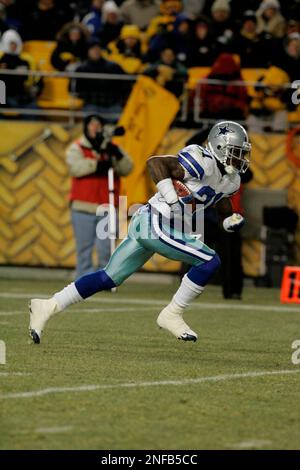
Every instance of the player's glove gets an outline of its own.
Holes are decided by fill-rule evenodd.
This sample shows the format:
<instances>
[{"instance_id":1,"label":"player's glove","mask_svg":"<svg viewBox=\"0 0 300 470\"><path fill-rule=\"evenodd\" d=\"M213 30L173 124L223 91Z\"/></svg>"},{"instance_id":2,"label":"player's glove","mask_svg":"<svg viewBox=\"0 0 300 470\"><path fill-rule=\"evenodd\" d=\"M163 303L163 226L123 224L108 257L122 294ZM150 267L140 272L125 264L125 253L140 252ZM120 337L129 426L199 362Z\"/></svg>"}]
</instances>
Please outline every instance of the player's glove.
<instances>
[{"instance_id":1,"label":"player's glove","mask_svg":"<svg viewBox=\"0 0 300 470\"><path fill-rule=\"evenodd\" d=\"M223 227L225 231L230 232L235 232L239 230L244 225L245 221L244 217L237 213L235 213L228 217L223 220Z\"/></svg>"}]
</instances>

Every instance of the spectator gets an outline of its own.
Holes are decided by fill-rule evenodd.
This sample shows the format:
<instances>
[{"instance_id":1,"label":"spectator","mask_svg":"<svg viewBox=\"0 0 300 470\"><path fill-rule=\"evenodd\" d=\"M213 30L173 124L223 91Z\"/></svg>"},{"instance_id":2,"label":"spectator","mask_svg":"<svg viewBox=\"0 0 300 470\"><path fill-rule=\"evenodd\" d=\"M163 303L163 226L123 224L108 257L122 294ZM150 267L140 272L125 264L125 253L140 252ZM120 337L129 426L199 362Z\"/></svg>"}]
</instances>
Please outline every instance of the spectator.
<instances>
[{"instance_id":1,"label":"spectator","mask_svg":"<svg viewBox=\"0 0 300 470\"><path fill-rule=\"evenodd\" d=\"M260 78L259 83L265 87L257 87L256 95L252 100L250 106L250 114L248 118L248 126L250 131L260 133L264 131L281 132L286 130L287 126L287 110L289 102L289 89L286 88L289 82L289 77L285 71L275 66L271 66L267 70L264 75Z\"/></svg>"},{"instance_id":2,"label":"spectator","mask_svg":"<svg viewBox=\"0 0 300 470\"><path fill-rule=\"evenodd\" d=\"M287 37L283 43L283 45L279 50L276 50L276 54L272 62L273 64L282 69L288 74L291 82L295 80L299 79L300 61L300 33L293 33Z\"/></svg>"},{"instance_id":3,"label":"spectator","mask_svg":"<svg viewBox=\"0 0 300 470\"><path fill-rule=\"evenodd\" d=\"M201 116L212 119L228 119L235 120L244 119L247 113L248 107L248 98L246 86L241 85L236 85L231 82L236 81L242 82L240 65L231 54L222 53L217 59L212 66L211 71L207 77L208 79L221 80L225 82L222 84L202 84L198 89L198 93L201 97Z\"/></svg>"},{"instance_id":4,"label":"spectator","mask_svg":"<svg viewBox=\"0 0 300 470\"><path fill-rule=\"evenodd\" d=\"M139 72L143 66L143 59L141 45L140 35L140 31L136 25L124 25L121 31L120 39L109 44L107 48L109 52L109 59L115 62L121 66L124 71L129 74L134 74Z\"/></svg>"},{"instance_id":5,"label":"spectator","mask_svg":"<svg viewBox=\"0 0 300 470\"><path fill-rule=\"evenodd\" d=\"M206 0L183 0L183 13L192 19L196 19L202 13L205 6Z\"/></svg>"},{"instance_id":6,"label":"spectator","mask_svg":"<svg viewBox=\"0 0 300 470\"><path fill-rule=\"evenodd\" d=\"M4 5L0 3L0 36L8 29L8 25L6 21L6 14L5 7Z\"/></svg>"},{"instance_id":7,"label":"spectator","mask_svg":"<svg viewBox=\"0 0 300 470\"><path fill-rule=\"evenodd\" d=\"M101 33L102 25L102 9L104 2L104 0L92 0L91 2L91 6L90 11L86 14L82 20L82 24L87 27L93 39L99 39Z\"/></svg>"},{"instance_id":8,"label":"spectator","mask_svg":"<svg viewBox=\"0 0 300 470\"><path fill-rule=\"evenodd\" d=\"M286 15L282 15L285 16L289 21L293 22L293 21L297 23L298 28L299 28L300 20L300 5L299 1L295 0L297 1L290 3L289 1L286 6L286 2L285 2L281 4L282 8L284 6L288 7L288 11ZM288 34L292 32L299 32L300 34L300 31L298 29L295 31L291 31L286 33Z\"/></svg>"},{"instance_id":9,"label":"spectator","mask_svg":"<svg viewBox=\"0 0 300 470\"><path fill-rule=\"evenodd\" d=\"M174 27L174 23L176 18L176 16L156 16L150 23L149 27L148 27L146 32L146 36L148 39L149 45L151 40L151 39L156 36L165 32L168 32L173 31Z\"/></svg>"},{"instance_id":10,"label":"spectator","mask_svg":"<svg viewBox=\"0 0 300 470\"><path fill-rule=\"evenodd\" d=\"M63 0L64 2L69 4L70 8L72 8L73 12L73 20L79 22L87 13L90 10L91 0L79 0L73 1L67 0Z\"/></svg>"},{"instance_id":11,"label":"spectator","mask_svg":"<svg viewBox=\"0 0 300 470\"><path fill-rule=\"evenodd\" d=\"M158 15L160 2L159 0L125 0L121 6L121 10L125 23L133 24L137 25L141 29L145 29L149 24L152 18Z\"/></svg>"},{"instance_id":12,"label":"spectator","mask_svg":"<svg viewBox=\"0 0 300 470\"><path fill-rule=\"evenodd\" d=\"M286 23L284 18L280 12L280 3L276 0L263 0L257 12L257 34L264 32L269 34L273 37L277 38L281 38L285 35L286 27Z\"/></svg>"},{"instance_id":13,"label":"spectator","mask_svg":"<svg viewBox=\"0 0 300 470\"><path fill-rule=\"evenodd\" d=\"M215 0L211 7L212 25L212 35L217 42L224 46L230 43L233 35L234 27L231 17L231 8L228 0Z\"/></svg>"},{"instance_id":14,"label":"spectator","mask_svg":"<svg viewBox=\"0 0 300 470\"><path fill-rule=\"evenodd\" d=\"M182 95L184 84L187 78L187 70L181 63L176 60L176 56L174 50L167 48L161 51L161 55L159 61L151 65L145 70L144 74L151 77L156 80L158 84L165 88L179 98Z\"/></svg>"},{"instance_id":15,"label":"spectator","mask_svg":"<svg viewBox=\"0 0 300 470\"><path fill-rule=\"evenodd\" d=\"M231 14L231 18L235 21L239 22L241 19L245 11L249 10L254 11L256 11L259 7L262 1L263 0L230 0Z\"/></svg>"},{"instance_id":16,"label":"spectator","mask_svg":"<svg viewBox=\"0 0 300 470\"><path fill-rule=\"evenodd\" d=\"M115 40L119 37L123 24L124 24L122 20L121 13L119 8L114 1L109 0L104 3L102 10L102 25L100 33L100 40L101 46L105 48L109 43Z\"/></svg>"},{"instance_id":17,"label":"spectator","mask_svg":"<svg viewBox=\"0 0 300 470\"><path fill-rule=\"evenodd\" d=\"M182 0L161 0L160 9L161 14L164 15L172 16L173 15L177 16L182 10L183 9Z\"/></svg>"},{"instance_id":18,"label":"spectator","mask_svg":"<svg viewBox=\"0 0 300 470\"><path fill-rule=\"evenodd\" d=\"M68 19L63 11L56 5L54 0L38 0L36 6L24 20L24 23L22 33L23 37L27 40L46 40L53 41L57 33L62 27Z\"/></svg>"},{"instance_id":19,"label":"spectator","mask_svg":"<svg viewBox=\"0 0 300 470\"><path fill-rule=\"evenodd\" d=\"M14 0L0 0L0 14L1 18L5 23L7 29L11 29L20 30L22 25L22 20L25 15L22 15L22 11L20 3Z\"/></svg>"},{"instance_id":20,"label":"spectator","mask_svg":"<svg viewBox=\"0 0 300 470\"><path fill-rule=\"evenodd\" d=\"M188 63L189 67L194 67L211 66L216 56L216 45L210 31L210 22L206 17L202 16L195 20L193 35L191 39L189 48L188 53Z\"/></svg>"},{"instance_id":21,"label":"spectator","mask_svg":"<svg viewBox=\"0 0 300 470\"><path fill-rule=\"evenodd\" d=\"M244 13L242 20L242 26L239 32L234 36L232 50L240 56L241 62L241 67L253 68L254 67L266 67L269 58L270 58L272 41L263 31L261 34L257 33L257 20L255 12L249 10Z\"/></svg>"},{"instance_id":22,"label":"spectator","mask_svg":"<svg viewBox=\"0 0 300 470\"><path fill-rule=\"evenodd\" d=\"M80 24L74 23L67 23L57 35L57 45L52 54L51 58L51 62L54 68L61 71L68 70L74 70L74 68L78 62L83 62L87 55L88 41L89 32Z\"/></svg>"},{"instance_id":23,"label":"spectator","mask_svg":"<svg viewBox=\"0 0 300 470\"><path fill-rule=\"evenodd\" d=\"M122 101L124 97L124 85L117 80L105 79L94 80L83 78L71 80L71 92L75 94L85 101L85 109L92 111L107 113L111 113L117 115L122 111ZM76 72L96 74L124 74L123 70L118 64L104 59L101 49L98 42L92 42L89 46L87 60L77 67Z\"/></svg>"},{"instance_id":24,"label":"spectator","mask_svg":"<svg viewBox=\"0 0 300 470\"><path fill-rule=\"evenodd\" d=\"M110 241L109 237L101 239L96 234L97 224L102 221L107 226L104 215L96 215L96 210L100 204L105 204L109 203L108 180L108 170L112 167L115 171L115 206L118 206L120 190L120 176L127 176L132 169L132 163L129 157L116 145L107 142L102 149L104 141L103 135L104 121L100 115L90 115L85 119L83 136L72 144L67 151L67 161L72 179L72 185L70 198L71 204L73 229L76 241L77 257L77 277L90 272L94 271L92 259L93 248L96 248L98 259L98 268L103 268L107 263L110 257Z\"/></svg>"},{"instance_id":25,"label":"spectator","mask_svg":"<svg viewBox=\"0 0 300 470\"><path fill-rule=\"evenodd\" d=\"M287 24L286 36L288 36L294 33L298 33L300 34L300 20L290 19Z\"/></svg>"},{"instance_id":26,"label":"spectator","mask_svg":"<svg viewBox=\"0 0 300 470\"><path fill-rule=\"evenodd\" d=\"M187 62L188 51L191 43L191 22L187 16L180 13L176 18L174 23L168 23L165 25L161 25L161 31L152 37L149 44L148 58L150 62L157 61L159 58L161 50L167 48L173 49L176 54L176 57L182 64Z\"/></svg>"},{"instance_id":27,"label":"spectator","mask_svg":"<svg viewBox=\"0 0 300 470\"><path fill-rule=\"evenodd\" d=\"M34 68L33 59L27 55L22 55L23 44L20 36L15 30L7 30L3 35L1 39L0 50L1 48L0 59L0 69L5 70L9 69L27 72L32 68ZM6 85L6 104L10 107L30 107L33 101L34 93L38 89L34 87L34 81L26 73L23 75L4 75L2 78Z\"/></svg>"},{"instance_id":28,"label":"spectator","mask_svg":"<svg viewBox=\"0 0 300 470\"><path fill-rule=\"evenodd\" d=\"M150 39L154 35L159 33L162 25L172 24L175 22L177 15L181 12L182 8L182 4L181 0L163 0L159 7L160 14L152 19L147 29L147 35Z\"/></svg>"}]
</instances>

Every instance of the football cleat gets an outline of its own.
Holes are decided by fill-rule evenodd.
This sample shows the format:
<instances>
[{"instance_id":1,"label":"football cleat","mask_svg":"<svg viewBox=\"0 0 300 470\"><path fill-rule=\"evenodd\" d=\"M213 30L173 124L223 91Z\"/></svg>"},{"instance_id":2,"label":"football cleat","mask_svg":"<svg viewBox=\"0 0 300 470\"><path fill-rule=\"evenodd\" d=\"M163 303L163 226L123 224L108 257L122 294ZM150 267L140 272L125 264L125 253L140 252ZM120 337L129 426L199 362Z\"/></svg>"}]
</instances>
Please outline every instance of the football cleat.
<instances>
[{"instance_id":1,"label":"football cleat","mask_svg":"<svg viewBox=\"0 0 300 470\"><path fill-rule=\"evenodd\" d=\"M178 308L173 308L175 307L170 304L162 310L159 315L157 319L157 323L159 327L164 329L172 333L175 337L184 341L197 341L198 336L184 321L182 317L182 309Z\"/></svg>"},{"instance_id":2,"label":"football cleat","mask_svg":"<svg viewBox=\"0 0 300 470\"><path fill-rule=\"evenodd\" d=\"M57 302L53 297L49 299L32 299L29 304L30 316L29 330L29 334L31 338L35 344L39 344L41 339L42 333L47 322L52 315L59 312L59 308Z\"/></svg>"}]
</instances>

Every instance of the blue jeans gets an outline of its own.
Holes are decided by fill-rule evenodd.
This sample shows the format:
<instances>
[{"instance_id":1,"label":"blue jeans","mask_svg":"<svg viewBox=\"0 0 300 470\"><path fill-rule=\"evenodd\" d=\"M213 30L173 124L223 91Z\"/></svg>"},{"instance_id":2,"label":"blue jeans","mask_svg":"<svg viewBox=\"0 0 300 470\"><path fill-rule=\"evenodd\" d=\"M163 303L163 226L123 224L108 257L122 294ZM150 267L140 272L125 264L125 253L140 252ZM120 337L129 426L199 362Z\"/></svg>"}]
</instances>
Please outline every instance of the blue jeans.
<instances>
[{"instance_id":1,"label":"blue jeans","mask_svg":"<svg viewBox=\"0 0 300 470\"><path fill-rule=\"evenodd\" d=\"M108 263L110 256L110 240L108 236L106 239L99 239L96 234L97 224L107 216L97 216L93 214L72 210L72 221L74 234L76 242L77 262L76 277L79 277L83 275L94 271L95 270L93 266L92 257L94 247L96 248L98 263L97 269L102 268Z\"/></svg>"}]
</instances>

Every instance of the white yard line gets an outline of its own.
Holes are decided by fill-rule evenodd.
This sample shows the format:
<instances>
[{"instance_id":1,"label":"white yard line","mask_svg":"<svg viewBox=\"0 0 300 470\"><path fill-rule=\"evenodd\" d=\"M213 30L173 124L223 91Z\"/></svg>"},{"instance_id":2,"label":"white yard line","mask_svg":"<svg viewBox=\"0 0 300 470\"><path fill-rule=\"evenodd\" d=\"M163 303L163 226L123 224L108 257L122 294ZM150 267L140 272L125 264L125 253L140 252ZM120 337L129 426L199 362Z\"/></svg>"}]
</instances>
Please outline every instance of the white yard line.
<instances>
[{"instance_id":1,"label":"white yard line","mask_svg":"<svg viewBox=\"0 0 300 470\"><path fill-rule=\"evenodd\" d=\"M20 310L6 311L0 311L0 316L10 316L17 315L21 314L28 313L28 310L27 312L25 308L24 310Z\"/></svg>"},{"instance_id":2,"label":"white yard line","mask_svg":"<svg viewBox=\"0 0 300 470\"><path fill-rule=\"evenodd\" d=\"M31 293L12 293L14 292L9 293L5 292L1 292L0 294L0 298L19 299L27 299L33 297L46 298L50 296L48 295L49 296L43 294Z\"/></svg>"},{"instance_id":3,"label":"white yard line","mask_svg":"<svg viewBox=\"0 0 300 470\"><path fill-rule=\"evenodd\" d=\"M195 385L208 382L219 382L238 379L262 377L270 376L300 374L300 369L295 370L259 371L232 374L228 374L213 376L202 377L191 379L175 380L153 381L112 384L101 384L85 385L73 387L54 387L38 390L14 393L0 394L0 399L7 399L30 398L38 397L60 393L82 393L99 390L131 388L164 386L176 386Z\"/></svg>"},{"instance_id":4,"label":"white yard line","mask_svg":"<svg viewBox=\"0 0 300 470\"><path fill-rule=\"evenodd\" d=\"M0 372L0 379L1 377L18 376L28 376L32 375L31 373L15 372Z\"/></svg>"},{"instance_id":5,"label":"white yard line","mask_svg":"<svg viewBox=\"0 0 300 470\"><path fill-rule=\"evenodd\" d=\"M46 434L46 433L53 434L63 433L72 431L73 427L74 426L59 426L55 427L42 427L35 429L35 433L39 433Z\"/></svg>"},{"instance_id":6,"label":"white yard line","mask_svg":"<svg viewBox=\"0 0 300 470\"><path fill-rule=\"evenodd\" d=\"M227 448L228 447L232 449L250 449L259 448L267 446L270 446L272 443L272 441L266 440L260 440L254 439L252 440L242 441L238 443L234 444L228 444Z\"/></svg>"},{"instance_id":7,"label":"white yard line","mask_svg":"<svg viewBox=\"0 0 300 470\"><path fill-rule=\"evenodd\" d=\"M300 306L267 305L247 304L238 302L236 303L230 303L196 302L191 305L192 308L224 310L223 309L229 310L250 311L279 312L300 313ZM91 302L93 303L108 304L137 305L165 306L169 300L134 299L130 299L112 295L112 298L90 298L81 305L86 305ZM45 295L37 293L25 294L16 294L0 293L0 298L30 299L31 298L45 298L50 297ZM125 308L124 311L129 310Z\"/></svg>"},{"instance_id":8,"label":"white yard line","mask_svg":"<svg viewBox=\"0 0 300 470\"><path fill-rule=\"evenodd\" d=\"M72 313L96 313L119 312L124 312L139 311L142 309L139 307L105 307L105 309L104 310L99 307L100 308L84 308L72 309ZM28 314L28 310L25 309L23 310L3 311L2 313L0 310L0 317L3 316L10 316ZM154 310L157 308L154 306L143 307L142 308L143 311L148 310ZM8 322L2 322L4 325L4 323L9 324ZM1 325L1 320L0 323Z\"/></svg>"},{"instance_id":9,"label":"white yard line","mask_svg":"<svg viewBox=\"0 0 300 470\"><path fill-rule=\"evenodd\" d=\"M210 309L214 309L223 310L223 309L230 310L238 310L253 311L276 312L281 312L300 313L300 308L283 306L269 305L245 304L241 303L241 304L237 303L233 304L229 303L201 303L199 302L194 304L194 306Z\"/></svg>"},{"instance_id":10,"label":"white yard line","mask_svg":"<svg viewBox=\"0 0 300 470\"><path fill-rule=\"evenodd\" d=\"M117 312L126 312L137 311L141 311L141 307L105 307L105 310L101 310L100 308L80 309L72 309L72 312L79 313L96 313ZM143 305L142 310L142 311L147 310L152 310L157 308L154 306L144 307Z\"/></svg>"}]
</instances>

